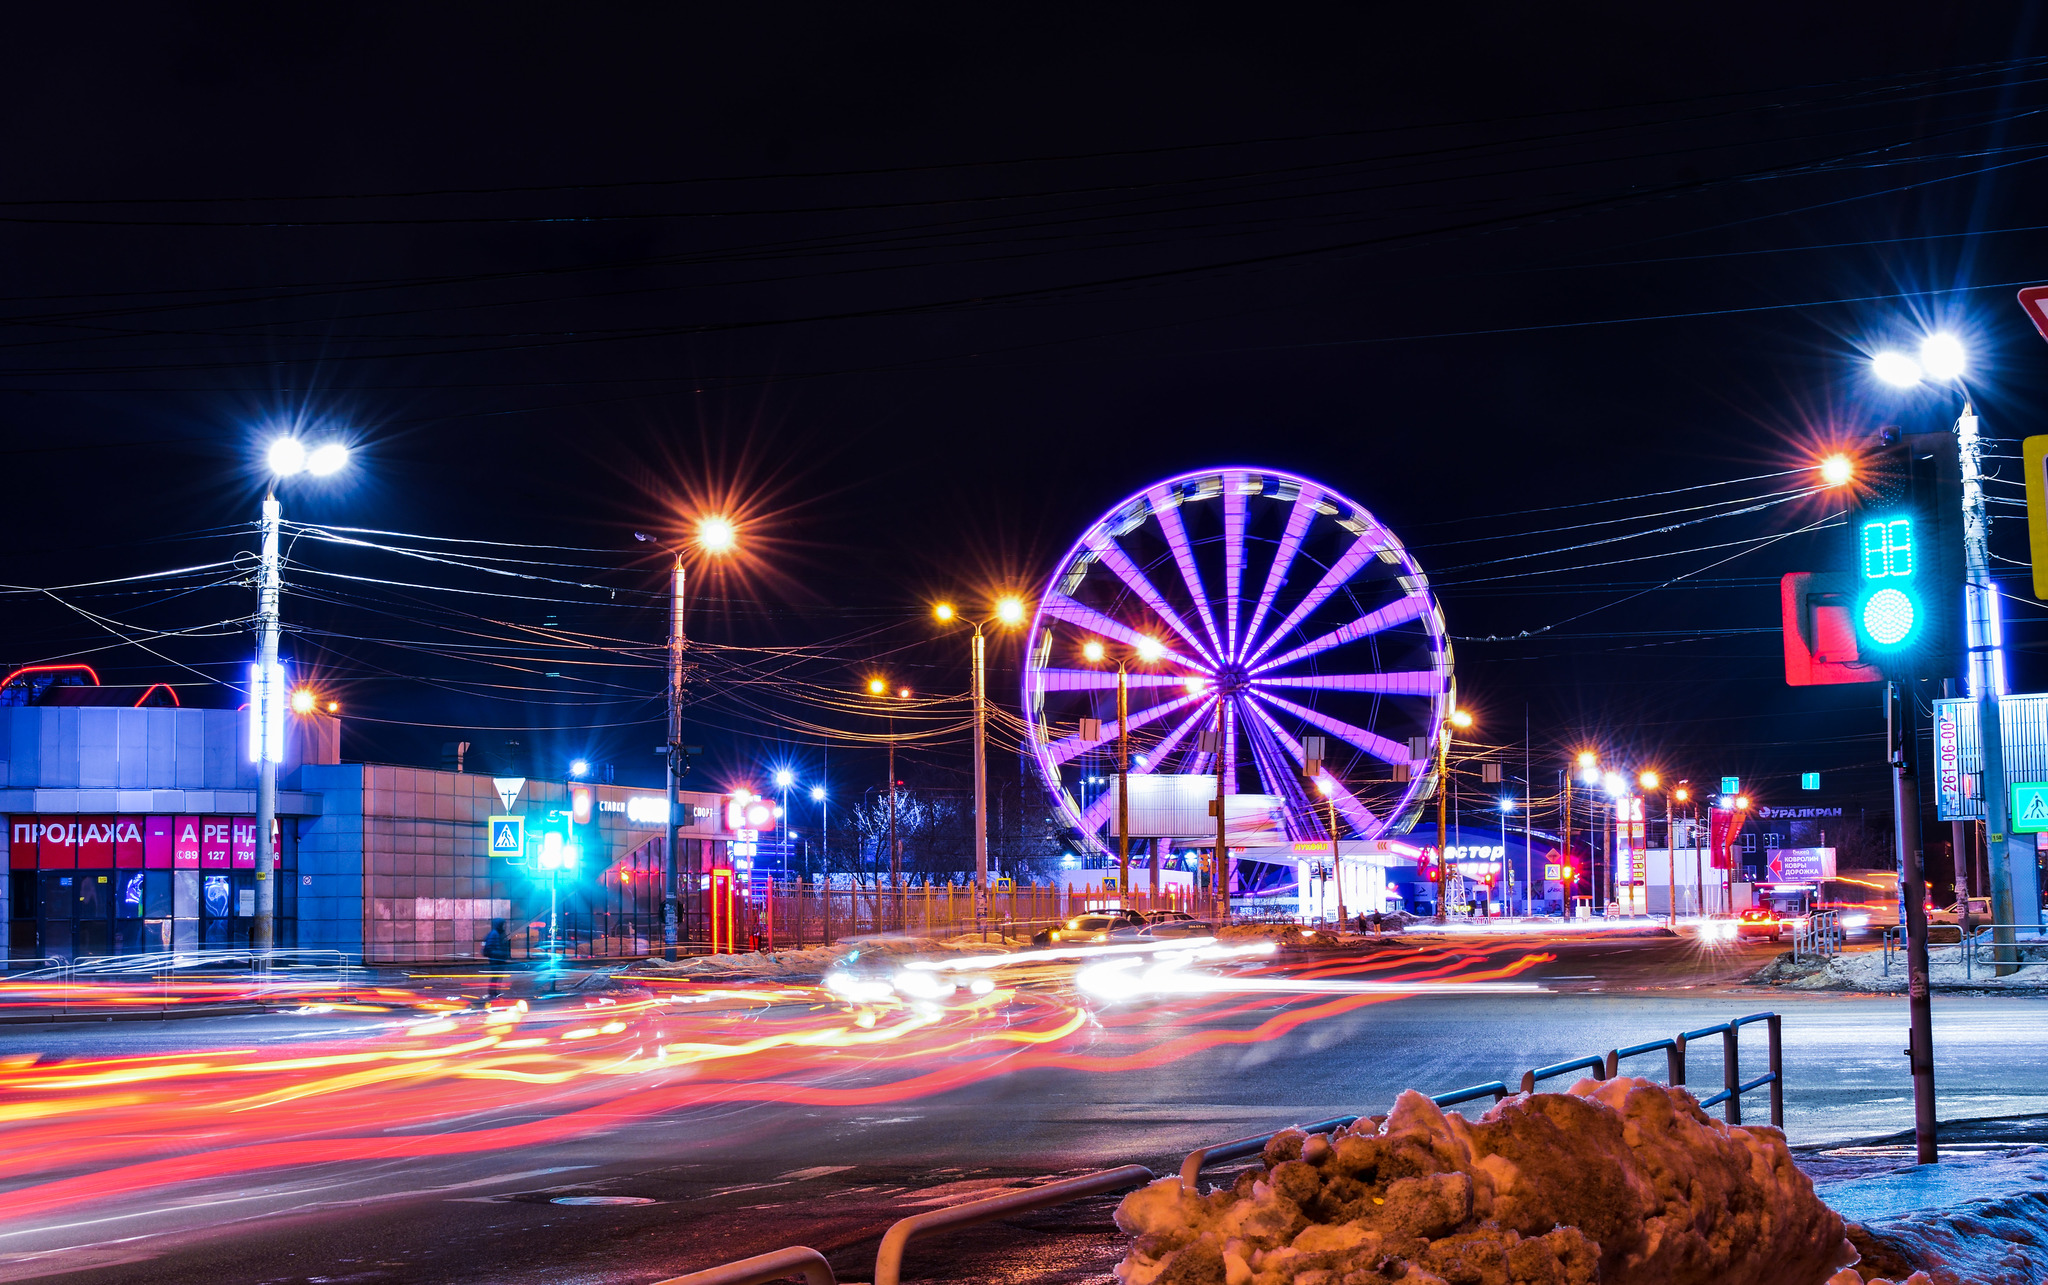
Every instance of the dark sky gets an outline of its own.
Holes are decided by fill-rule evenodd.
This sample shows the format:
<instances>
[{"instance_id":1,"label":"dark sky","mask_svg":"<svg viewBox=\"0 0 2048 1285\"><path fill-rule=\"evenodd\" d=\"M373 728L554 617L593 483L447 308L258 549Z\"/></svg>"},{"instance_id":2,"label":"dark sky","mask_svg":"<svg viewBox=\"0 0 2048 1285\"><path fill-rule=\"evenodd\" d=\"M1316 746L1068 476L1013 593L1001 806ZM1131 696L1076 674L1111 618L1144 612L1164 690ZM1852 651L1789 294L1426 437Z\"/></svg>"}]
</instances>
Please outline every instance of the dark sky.
<instances>
[{"instance_id":1,"label":"dark sky","mask_svg":"<svg viewBox=\"0 0 2048 1285\"><path fill-rule=\"evenodd\" d=\"M348 705L351 755L431 761L443 740L517 736L545 756L587 751L647 780L659 734L658 672L551 641L550 657L418 650L467 611L478 636L558 626L582 637L658 643L660 572L631 533L678 534L694 505L737 505L750 556L706 589L694 627L707 643L807 648L777 680L765 652L726 656L729 704L698 711L729 760L759 758L754 716L873 731L777 681L851 685L873 659L928 691L960 691L962 645L925 625L931 598L1035 586L1082 527L1119 498L1173 472L1228 462L1299 470L1361 500L1407 540L1436 579L1458 648L1460 686L1493 741L1519 741L1526 712L1538 756L1586 742L1694 779L1738 772L1785 799L1799 770L1829 772L1829 796L1876 796L1874 690L1788 691L1778 663L1776 577L1825 555L1809 540L1709 550L1822 518L1819 498L1585 553L1552 552L1510 582L1468 564L1582 543L1573 521L1635 516L1594 536L1661 526L1672 488L1731 481L1708 497L1761 496L1799 483L1770 477L1885 422L1940 427L1953 403L1874 388L1861 355L1939 324L1967 337L1988 433L2017 440L2040 418L2046 357L2011 296L2047 269L2048 61L2025 4L1144 7L613 6L60 7L17 16L5 54L0 448L9 467L4 580L41 588L218 561L251 548L260 440L282 422L345 435L359 451L345 478L285 490L287 518L532 546L519 568L607 589L546 588L423 561L304 543L291 647ZM249 594L218 569L144 590L118 586L8 599L7 657L23 663L246 616ZM250 644L230 623L219 634L92 651L113 681L138 681L232 679ZM333 579L335 573L514 594L468 598ZM2039 631L2016 624L2018 687L2037 685ZM1993 547L2024 561L2024 527L2002 521ZM927 751L933 771L960 768L950 741Z\"/></svg>"}]
</instances>

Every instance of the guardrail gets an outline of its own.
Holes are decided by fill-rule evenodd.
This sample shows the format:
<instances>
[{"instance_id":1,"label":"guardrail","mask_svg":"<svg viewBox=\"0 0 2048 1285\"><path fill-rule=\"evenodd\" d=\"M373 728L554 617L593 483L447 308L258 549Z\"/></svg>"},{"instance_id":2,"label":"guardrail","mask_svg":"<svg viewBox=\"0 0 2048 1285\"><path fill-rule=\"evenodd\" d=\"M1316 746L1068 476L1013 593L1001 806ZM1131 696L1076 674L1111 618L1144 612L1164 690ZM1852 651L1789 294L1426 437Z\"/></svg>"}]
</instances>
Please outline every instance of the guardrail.
<instances>
[{"instance_id":1,"label":"guardrail","mask_svg":"<svg viewBox=\"0 0 2048 1285\"><path fill-rule=\"evenodd\" d=\"M1702 1108L1722 1105L1727 1124L1740 1125L1742 1095L1769 1086L1772 1124L1783 1126L1783 1076L1780 1014L1758 1013L1671 1037L1529 1070L1520 1077L1521 1093L1531 1093L1538 1082L1577 1070L1591 1070L1597 1079L1614 1079L1624 1059L1664 1051L1670 1084L1684 1088L1688 1043L1719 1033L1723 1051L1723 1090L1699 1102ZM900 1285L903 1257L911 1240L931 1232L996 1220L1017 1213L1051 1207L1152 1182L1154 1174L1143 1165L1125 1165L904 1218L888 1228L879 1245L871 1285ZM801 1271L810 1285L837 1285L831 1270L815 1249L795 1246L664 1281L657 1285L759 1285ZM1178 1172L1183 1188L1192 1191L1205 1167L1261 1153L1278 1131L1199 1148L1185 1156ZM1768 1025L1768 1070L1745 1083L1740 1076L1739 1028L1761 1021ZM1515 1094L1502 1080L1432 1096L1440 1108L1489 1096L1498 1101ZM1362 1117L1342 1116L1297 1127L1306 1134L1327 1134L1352 1124Z\"/></svg>"}]
</instances>

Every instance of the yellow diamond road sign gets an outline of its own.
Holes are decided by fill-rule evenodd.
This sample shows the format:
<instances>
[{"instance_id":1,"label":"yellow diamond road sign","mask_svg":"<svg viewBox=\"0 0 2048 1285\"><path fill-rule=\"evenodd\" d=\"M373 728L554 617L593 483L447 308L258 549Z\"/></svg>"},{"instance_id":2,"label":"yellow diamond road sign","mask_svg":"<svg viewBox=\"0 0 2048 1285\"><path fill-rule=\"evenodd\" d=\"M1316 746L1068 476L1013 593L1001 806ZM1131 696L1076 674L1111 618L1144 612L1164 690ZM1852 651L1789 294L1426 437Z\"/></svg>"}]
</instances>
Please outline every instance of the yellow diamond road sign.
<instances>
[{"instance_id":1,"label":"yellow diamond road sign","mask_svg":"<svg viewBox=\"0 0 2048 1285\"><path fill-rule=\"evenodd\" d=\"M488 820L489 855L493 857L518 857L524 854L524 816L490 816Z\"/></svg>"}]
</instances>

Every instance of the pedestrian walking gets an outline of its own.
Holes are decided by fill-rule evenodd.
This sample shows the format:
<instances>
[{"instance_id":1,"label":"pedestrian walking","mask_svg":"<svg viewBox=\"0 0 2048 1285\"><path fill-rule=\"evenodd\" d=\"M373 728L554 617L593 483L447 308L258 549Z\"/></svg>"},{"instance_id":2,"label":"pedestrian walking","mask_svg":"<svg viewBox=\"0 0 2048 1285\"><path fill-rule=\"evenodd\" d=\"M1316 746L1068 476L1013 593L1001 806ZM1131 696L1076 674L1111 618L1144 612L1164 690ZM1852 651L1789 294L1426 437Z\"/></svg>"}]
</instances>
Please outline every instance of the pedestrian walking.
<instances>
[{"instance_id":1,"label":"pedestrian walking","mask_svg":"<svg viewBox=\"0 0 2048 1285\"><path fill-rule=\"evenodd\" d=\"M505 929L505 919L499 918L491 920L491 930L482 941L482 950L487 962L488 979L485 1004L496 998L501 991L509 989L508 977L511 958L511 943Z\"/></svg>"}]
</instances>

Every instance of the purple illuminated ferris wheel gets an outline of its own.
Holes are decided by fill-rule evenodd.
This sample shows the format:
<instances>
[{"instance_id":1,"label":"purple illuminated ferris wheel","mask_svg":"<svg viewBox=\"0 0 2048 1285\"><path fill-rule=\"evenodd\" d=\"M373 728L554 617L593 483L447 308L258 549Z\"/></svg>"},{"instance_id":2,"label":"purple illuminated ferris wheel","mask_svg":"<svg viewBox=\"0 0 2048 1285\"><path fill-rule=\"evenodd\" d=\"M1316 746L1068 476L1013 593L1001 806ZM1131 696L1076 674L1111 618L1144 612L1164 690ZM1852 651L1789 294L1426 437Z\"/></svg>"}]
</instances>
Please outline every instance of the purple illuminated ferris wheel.
<instances>
[{"instance_id":1,"label":"purple illuminated ferris wheel","mask_svg":"<svg viewBox=\"0 0 2048 1285\"><path fill-rule=\"evenodd\" d=\"M1273 470L1229 467L1172 477L1131 496L1090 526L1061 562L1042 592L1027 644L1022 695L1033 757L1063 819L1098 853L1113 844L1116 656L1125 657L1134 775L1222 773L1225 793L1273 796L1290 840L1322 839L1329 833L1327 805L1304 779L1304 740L1319 736L1344 839L1406 832L1433 787L1435 746L1453 702L1452 653L1427 577L1399 539L1362 506L1318 482ZM1106 663L1087 660L1091 641L1112 652Z\"/></svg>"}]
</instances>

